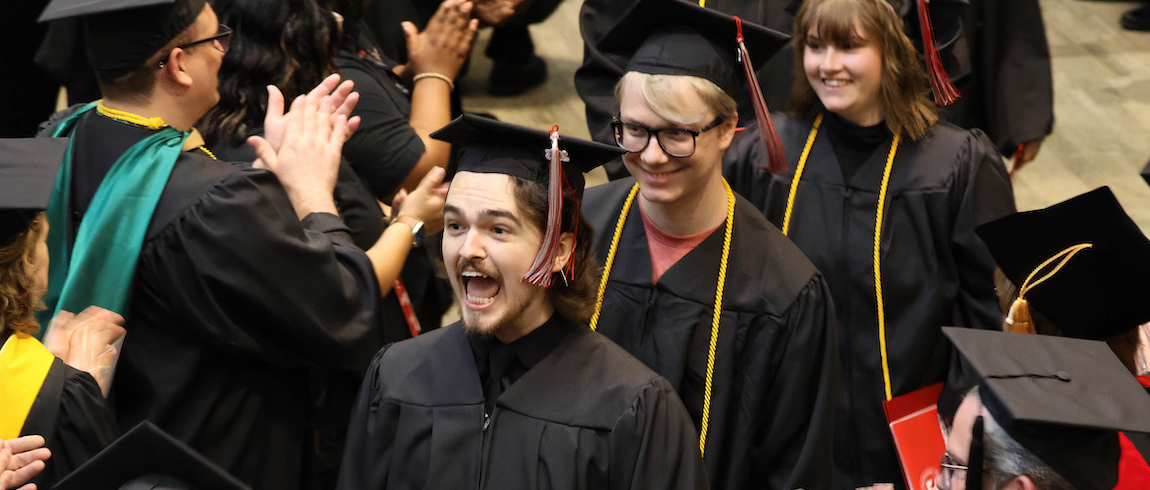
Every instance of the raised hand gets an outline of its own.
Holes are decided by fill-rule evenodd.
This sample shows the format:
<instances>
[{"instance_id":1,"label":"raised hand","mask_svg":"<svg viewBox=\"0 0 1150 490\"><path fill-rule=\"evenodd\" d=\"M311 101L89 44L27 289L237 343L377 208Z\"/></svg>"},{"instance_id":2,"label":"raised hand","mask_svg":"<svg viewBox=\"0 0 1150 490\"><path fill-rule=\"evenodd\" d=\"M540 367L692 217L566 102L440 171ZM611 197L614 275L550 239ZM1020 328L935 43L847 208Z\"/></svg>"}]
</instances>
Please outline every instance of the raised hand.
<instances>
[{"instance_id":1,"label":"raised hand","mask_svg":"<svg viewBox=\"0 0 1150 490\"><path fill-rule=\"evenodd\" d=\"M16 490L34 490L38 487L33 483L23 484L41 472L45 466L45 461L51 457L51 451L44 447L45 441L43 437L38 435L32 435L13 439L0 441L0 489L7 489L22 485Z\"/></svg>"},{"instance_id":2,"label":"raised hand","mask_svg":"<svg viewBox=\"0 0 1150 490\"><path fill-rule=\"evenodd\" d=\"M444 0L423 31L419 32L415 25L410 22L402 22L407 45L408 55L406 74L413 76L423 73L434 73L444 75L453 81L469 55L478 27L478 20L471 18L473 3L465 0Z\"/></svg>"},{"instance_id":3,"label":"raised hand","mask_svg":"<svg viewBox=\"0 0 1150 490\"><path fill-rule=\"evenodd\" d=\"M410 193L400 192L393 201L393 210L396 216L403 215L412 217L424 223L425 234L432 235L442 231L445 199L448 185L443 182L446 172L442 167L433 167L424 177L416 188Z\"/></svg>"}]
</instances>

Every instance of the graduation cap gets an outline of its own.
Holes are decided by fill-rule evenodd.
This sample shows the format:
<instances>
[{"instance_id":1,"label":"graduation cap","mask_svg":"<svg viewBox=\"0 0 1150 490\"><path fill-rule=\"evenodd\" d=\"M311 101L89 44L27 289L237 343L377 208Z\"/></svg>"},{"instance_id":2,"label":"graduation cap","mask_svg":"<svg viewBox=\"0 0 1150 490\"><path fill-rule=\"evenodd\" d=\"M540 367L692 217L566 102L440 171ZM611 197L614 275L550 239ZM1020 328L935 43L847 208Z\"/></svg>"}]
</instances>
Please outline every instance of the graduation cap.
<instances>
[{"instance_id":1,"label":"graduation cap","mask_svg":"<svg viewBox=\"0 0 1150 490\"><path fill-rule=\"evenodd\" d=\"M550 268L558 251L563 191L564 183L572 190L578 200L582 198L585 182L583 174L621 155L625 151L615 146L566 136L560 137L557 125L547 132L498 121L490 118L465 113L430 136L451 143L459 149L454 172L496 173L519 177L548 186L548 203L547 224L542 245L532 266L524 280L539 287L549 287L551 277ZM573 271L574 263L569 261L568 267Z\"/></svg>"},{"instance_id":2,"label":"graduation cap","mask_svg":"<svg viewBox=\"0 0 1150 490\"><path fill-rule=\"evenodd\" d=\"M83 28L89 56L100 80L106 82L114 80L137 69L168 43L192 24L204 9L207 0L51 0L39 18L39 22L70 18L80 18Z\"/></svg>"},{"instance_id":3,"label":"graduation cap","mask_svg":"<svg viewBox=\"0 0 1150 490\"><path fill-rule=\"evenodd\" d=\"M185 444L175 439L150 422L145 421L133 428L71 473L53 488L57 490L135 490L139 489L178 490L251 490L248 486Z\"/></svg>"},{"instance_id":4,"label":"graduation cap","mask_svg":"<svg viewBox=\"0 0 1150 490\"><path fill-rule=\"evenodd\" d=\"M711 81L730 95L736 96L743 85L748 91L769 157L768 170L775 173L785 170L786 160L755 73L756 65L750 55L764 62L789 43L789 35L692 3L680 0L639 0L596 45L600 50L627 59L626 70L656 75L694 76Z\"/></svg>"},{"instance_id":5,"label":"graduation cap","mask_svg":"<svg viewBox=\"0 0 1150 490\"><path fill-rule=\"evenodd\" d=\"M1150 432L1150 396L1112 353L1106 344L1099 341L949 327L942 330L966 361L983 380L978 390L983 405L1008 435L1080 490L1111 490L1117 482L1120 451L1117 431ZM979 451L971 451L971 468L984 464ZM981 481L981 472L968 471L968 487ZM979 437L971 443L985 443Z\"/></svg>"},{"instance_id":6,"label":"graduation cap","mask_svg":"<svg viewBox=\"0 0 1150 490\"><path fill-rule=\"evenodd\" d=\"M20 138L18 139L0 139L0 213L0 247L13 243L20 234L26 230L36 215L47 207L63 155L67 147L68 140L64 138Z\"/></svg>"},{"instance_id":7,"label":"graduation cap","mask_svg":"<svg viewBox=\"0 0 1150 490\"><path fill-rule=\"evenodd\" d=\"M1069 337L1100 339L1126 332L1150 320L1150 242L1125 212L1109 188L1103 187L1044 209L1013 214L980 226L976 230L1007 277L1019 287L1019 298L1011 308L1010 323L1019 324L1029 321L1029 302Z\"/></svg>"}]
</instances>

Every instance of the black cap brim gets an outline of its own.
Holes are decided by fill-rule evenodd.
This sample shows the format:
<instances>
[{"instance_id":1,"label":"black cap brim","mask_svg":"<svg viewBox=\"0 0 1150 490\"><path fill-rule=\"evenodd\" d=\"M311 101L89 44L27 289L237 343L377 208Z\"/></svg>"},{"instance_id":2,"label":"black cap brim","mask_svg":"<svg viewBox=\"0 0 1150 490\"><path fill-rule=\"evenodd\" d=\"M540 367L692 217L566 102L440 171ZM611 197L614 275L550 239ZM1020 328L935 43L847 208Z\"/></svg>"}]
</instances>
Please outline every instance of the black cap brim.
<instances>
[{"instance_id":1,"label":"black cap brim","mask_svg":"<svg viewBox=\"0 0 1150 490\"><path fill-rule=\"evenodd\" d=\"M10 245L23 232L27 230L34 217L48 205L63 155L67 148L68 140L63 138L22 138L20 139L0 139L0 213L0 246Z\"/></svg>"},{"instance_id":2,"label":"black cap brim","mask_svg":"<svg viewBox=\"0 0 1150 490\"><path fill-rule=\"evenodd\" d=\"M1072 245L1090 243L1091 247L1076 254L1053 276L1029 290L1025 297L1031 305L1067 335L1078 338L1101 339L1126 332L1150 320L1150 242L1123 209L1109 188L1103 187L1044 209L1013 214L980 226L976 230L1007 277L1019 287L1040 264ZM1035 280L1043 275L1045 271L1036 275Z\"/></svg>"},{"instance_id":3,"label":"black cap brim","mask_svg":"<svg viewBox=\"0 0 1150 490\"><path fill-rule=\"evenodd\" d=\"M126 433L69 475L55 486L55 490L115 490L146 482L153 484L166 481L169 488L187 488L191 490L251 490L248 486L185 444L175 439L151 423L145 421Z\"/></svg>"}]
</instances>

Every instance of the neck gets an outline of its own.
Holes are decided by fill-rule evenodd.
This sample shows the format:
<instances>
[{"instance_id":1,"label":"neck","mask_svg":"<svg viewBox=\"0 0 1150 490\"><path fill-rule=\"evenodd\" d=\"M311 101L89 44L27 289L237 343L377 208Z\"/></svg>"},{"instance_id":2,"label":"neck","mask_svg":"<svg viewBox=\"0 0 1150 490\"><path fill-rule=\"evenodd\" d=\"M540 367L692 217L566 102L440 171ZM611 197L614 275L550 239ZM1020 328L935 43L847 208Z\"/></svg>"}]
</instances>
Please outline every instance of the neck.
<instances>
[{"instance_id":1,"label":"neck","mask_svg":"<svg viewBox=\"0 0 1150 490\"><path fill-rule=\"evenodd\" d=\"M716 172L696 193L684 196L672 202L649 202L640 192L639 198L644 214L661 230L669 234L680 236L695 234L718 227L727 217L727 197L721 176Z\"/></svg>"},{"instance_id":2,"label":"neck","mask_svg":"<svg viewBox=\"0 0 1150 490\"><path fill-rule=\"evenodd\" d=\"M544 296L542 304L535 307L529 307L518 317L518 321L514 324L509 324L504 328L498 329L495 333L495 337L504 344L508 344L530 333L541 326L549 320L554 312L554 308L550 304L549 300Z\"/></svg>"},{"instance_id":3,"label":"neck","mask_svg":"<svg viewBox=\"0 0 1150 490\"><path fill-rule=\"evenodd\" d=\"M199 116L193 117L180 109L180 102L152 96L147 102L139 102L122 100L106 99L102 101L103 105L111 109L128 112L146 118L160 117L168 125L180 131L188 131L192 129Z\"/></svg>"},{"instance_id":4,"label":"neck","mask_svg":"<svg viewBox=\"0 0 1150 490\"><path fill-rule=\"evenodd\" d=\"M871 127L880 124L884 121L883 115L879 112L870 112L872 113L858 114L847 114L833 113L844 121L859 127Z\"/></svg>"}]
</instances>

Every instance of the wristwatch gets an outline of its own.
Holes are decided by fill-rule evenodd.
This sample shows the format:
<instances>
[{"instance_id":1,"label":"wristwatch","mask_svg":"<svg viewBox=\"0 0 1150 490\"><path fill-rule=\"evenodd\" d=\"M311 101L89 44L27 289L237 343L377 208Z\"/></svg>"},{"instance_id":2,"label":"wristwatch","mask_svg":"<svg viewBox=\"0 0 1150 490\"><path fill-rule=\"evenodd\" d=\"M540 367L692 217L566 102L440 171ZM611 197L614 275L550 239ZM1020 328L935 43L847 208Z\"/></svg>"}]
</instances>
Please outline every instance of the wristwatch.
<instances>
[{"instance_id":1,"label":"wristwatch","mask_svg":"<svg viewBox=\"0 0 1150 490\"><path fill-rule=\"evenodd\" d=\"M424 241L425 235L423 228L424 223L415 218L408 215L399 215L394 218L393 222L400 222L409 226L412 230L412 248L420 247Z\"/></svg>"}]
</instances>

